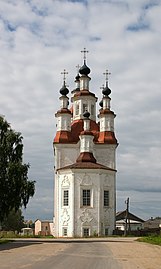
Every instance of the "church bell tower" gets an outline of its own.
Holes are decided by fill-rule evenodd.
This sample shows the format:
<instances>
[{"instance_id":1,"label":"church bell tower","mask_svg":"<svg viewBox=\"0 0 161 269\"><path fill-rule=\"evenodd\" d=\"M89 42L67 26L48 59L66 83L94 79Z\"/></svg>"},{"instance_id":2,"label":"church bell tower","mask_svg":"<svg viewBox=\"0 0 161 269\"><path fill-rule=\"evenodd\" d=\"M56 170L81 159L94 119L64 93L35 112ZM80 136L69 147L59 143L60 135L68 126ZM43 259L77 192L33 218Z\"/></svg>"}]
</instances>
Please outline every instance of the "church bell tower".
<instances>
[{"instance_id":1,"label":"church bell tower","mask_svg":"<svg viewBox=\"0 0 161 269\"><path fill-rule=\"evenodd\" d=\"M56 112L55 116L57 120L57 129L53 144L54 148L55 163L54 194L54 235L57 237L71 237L102 236L111 235L115 227L116 199L116 179L115 152L118 144L114 132L114 121L115 115L110 106L111 99L109 96L111 91L108 85L109 71L105 70L105 84L102 90L102 100L99 102L100 108L97 122L96 117L96 108L97 98L94 93L90 89L90 69L87 65L86 60L87 51L85 48L82 52L84 55L83 60L83 64L75 78L75 88L72 93L71 103L69 107L69 91L66 84L66 70L63 71L63 84L60 90L60 109Z\"/></svg>"}]
</instances>

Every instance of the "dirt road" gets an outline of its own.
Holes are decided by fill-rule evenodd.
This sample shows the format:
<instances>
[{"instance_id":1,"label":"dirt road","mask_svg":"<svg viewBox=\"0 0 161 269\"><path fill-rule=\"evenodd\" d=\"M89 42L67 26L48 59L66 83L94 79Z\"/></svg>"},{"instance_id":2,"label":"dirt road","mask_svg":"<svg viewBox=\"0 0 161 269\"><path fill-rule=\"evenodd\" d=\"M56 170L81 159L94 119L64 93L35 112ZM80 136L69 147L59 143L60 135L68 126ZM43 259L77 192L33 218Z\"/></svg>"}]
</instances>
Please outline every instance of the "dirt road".
<instances>
[{"instance_id":1,"label":"dirt road","mask_svg":"<svg viewBox=\"0 0 161 269\"><path fill-rule=\"evenodd\" d=\"M31 269L42 268L48 269L57 268L55 269L67 268L66 265L71 264L70 268L85 268L83 267L94 269L92 268L101 269L107 268L110 269L114 268L117 269L161 269L161 247L138 242L133 238L109 238L105 239L73 240L34 240L18 240L8 244L0 245L0 269L23 268ZM80 266L82 261L82 267Z\"/></svg>"},{"instance_id":2,"label":"dirt road","mask_svg":"<svg viewBox=\"0 0 161 269\"><path fill-rule=\"evenodd\" d=\"M133 238L125 238L121 239L114 239L115 243L111 242L108 242L107 245L110 249L112 251L113 255L118 262L122 267L124 269L161 269L161 246L153 245L145 243L138 242Z\"/></svg>"}]
</instances>

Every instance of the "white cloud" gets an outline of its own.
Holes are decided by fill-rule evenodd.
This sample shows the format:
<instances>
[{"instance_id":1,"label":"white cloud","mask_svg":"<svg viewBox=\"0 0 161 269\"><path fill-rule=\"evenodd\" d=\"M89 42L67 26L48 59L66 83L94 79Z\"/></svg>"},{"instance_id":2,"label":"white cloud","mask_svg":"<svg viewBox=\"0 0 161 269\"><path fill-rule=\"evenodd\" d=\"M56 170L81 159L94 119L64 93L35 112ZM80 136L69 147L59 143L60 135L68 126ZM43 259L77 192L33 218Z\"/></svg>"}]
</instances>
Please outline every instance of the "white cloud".
<instances>
[{"instance_id":1,"label":"white cloud","mask_svg":"<svg viewBox=\"0 0 161 269\"><path fill-rule=\"evenodd\" d=\"M4 114L15 130L22 132L24 139L24 154L25 162L31 162L30 178L37 181L36 187L37 191L35 196L31 201L25 214L27 218L37 218L35 214L43 218L52 218L53 172L53 162L52 141L55 134L55 123L54 115L59 107L59 92L62 82L61 72L65 67L69 73L67 79L71 91L74 87L74 78L76 74L76 65L82 63L82 56L79 52L86 46L89 51L87 62L91 70L91 89L101 99L101 92L100 88L104 82L103 72L108 68L111 72L110 83L112 102L112 108L117 115L116 121L116 133L119 143L117 162L118 175L117 179L118 195L118 208L124 208L124 201L130 194L135 205L134 212L140 214L139 207L144 211L143 215L147 217L152 214L148 210L150 202L157 207L159 201L154 199L155 195L154 190L160 189L160 180L161 168L160 163L161 155L160 151L161 143L160 106L161 98L160 87L161 83L160 74L161 35L160 30L161 19L160 15L161 5L160 1L137 0L117 1L95 0L89 1L25 0L21 1L15 0L1 0L0 11L0 48L1 52L0 63L0 113ZM44 197L50 198L45 202L47 210L42 210ZM143 196L147 197L146 201L141 200ZM158 208L155 214L158 215Z\"/></svg>"}]
</instances>

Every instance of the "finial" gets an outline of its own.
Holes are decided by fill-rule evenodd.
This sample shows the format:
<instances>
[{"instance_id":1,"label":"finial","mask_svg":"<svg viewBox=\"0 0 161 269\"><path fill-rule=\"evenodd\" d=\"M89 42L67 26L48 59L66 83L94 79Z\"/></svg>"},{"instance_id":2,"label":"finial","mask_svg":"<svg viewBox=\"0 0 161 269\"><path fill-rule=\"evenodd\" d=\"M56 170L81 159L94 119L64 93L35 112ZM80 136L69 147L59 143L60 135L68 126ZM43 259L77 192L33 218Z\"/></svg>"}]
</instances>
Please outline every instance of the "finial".
<instances>
[{"instance_id":1,"label":"finial","mask_svg":"<svg viewBox=\"0 0 161 269\"><path fill-rule=\"evenodd\" d=\"M111 73L107 70L102 74L106 76L105 77L106 87L108 85L109 75L111 75Z\"/></svg>"},{"instance_id":2,"label":"finial","mask_svg":"<svg viewBox=\"0 0 161 269\"><path fill-rule=\"evenodd\" d=\"M79 70L81 66L78 64L76 65L77 71L78 75L79 74Z\"/></svg>"},{"instance_id":3,"label":"finial","mask_svg":"<svg viewBox=\"0 0 161 269\"><path fill-rule=\"evenodd\" d=\"M88 50L87 51L85 47L84 50L81 51L81 53L85 53L84 54L83 58L85 63L86 60L86 53L90 52Z\"/></svg>"},{"instance_id":4,"label":"finial","mask_svg":"<svg viewBox=\"0 0 161 269\"><path fill-rule=\"evenodd\" d=\"M102 92L104 96L108 96L111 92L111 91L108 86L108 82L109 76L111 73L107 70L106 69L105 73L103 73L105 76L105 86L103 88Z\"/></svg>"},{"instance_id":5,"label":"finial","mask_svg":"<svg viewBox=\"0 0 161 269\"><path fill-rule=\"evenodd\" d=\"M104 84L102 84L102 87L101 85L100 89L104 89Z\"/></svg>"},{"instance_id":6,"label":"finial","mask_svg":"<svg viewBox=\"0 0 161 269\"><path fill-rule=\"evenodd\" d=\"M63 83L64 81L62 88L60 89L60 93L64 96L66 96L69 92L69 91L66 84L66 76L68 73L64 68L64 71L60 73L63 75Z\"/></svg>"},{"instance_id":7,"label":"finial","mask_svg":"<svg viewBox=\"0 0 161 269\"><path fill-rule=\"evenodd\" d=\"M64 84L65 86L66 79L66 75L69 73L65 70L67 69L64 69L63 72L60 73L65 76L63 76Z\"/></svg>"}]
</instances>

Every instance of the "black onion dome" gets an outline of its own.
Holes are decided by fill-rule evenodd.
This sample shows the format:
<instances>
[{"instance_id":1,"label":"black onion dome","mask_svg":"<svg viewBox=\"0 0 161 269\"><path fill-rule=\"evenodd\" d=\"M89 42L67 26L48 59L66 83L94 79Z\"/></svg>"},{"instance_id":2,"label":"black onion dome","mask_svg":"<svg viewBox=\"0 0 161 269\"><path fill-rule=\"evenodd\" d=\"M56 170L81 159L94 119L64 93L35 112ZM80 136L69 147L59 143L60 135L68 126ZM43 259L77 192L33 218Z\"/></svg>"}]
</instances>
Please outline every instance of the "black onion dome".
<instances>
[{"instance_id":1,"label":"black onion dome","mask_svg":"<svg viewBox=\"0 0 161 269\"><path fill-rule=\"evenodd\" d=\"M90 117L90 113L87 111L86 110L83 114L83 115L85 118L89 118Z\"/></svg>"},{"instance_id":2,"label":"black onion dome","mask_svg":"<svg viewBox=\"0 0 161 269\"><path fill-rule=\"evenodd\" d=\"M75 76L75 81L79 81L80 77L78 73L76 77Z\"/></svg>"},{"instance_id":3,"label":"black onion dome","mask_svg":"<svg viewBox=\"0 0 161 269\"><path fill-rule=\"evenodd\" d=\"M111 91L107 85L106 86L102 91L103 95L108 96L111 92Z\"/></svg>"},{"instance_id":4,"label":"black onion dome","mask_svg":"<svg viewBox=\"0 0 161 269\"><path fill-rule=\"evenodd\" d=\"M100 107L104 108L103 107L103 98L99 103Z\"/></svg>"},{"instance_id":5,"label":"black onion dome","mask_svg":"<svg viewBox=\"0 0 161 269\"><path fill-rule=\"evenodd\" d=\"M84 61L84 65L79 69L79 73L82 75L86 75L86 76L90 73L90 69L86 64Z\"/></svg>"},{"instance_id":6,"label":"black onion dome","mask_svg":"<svg viewBox=\"0 0 161 269\"><path fill-rule=\"evenodd\" d=\"M63 94L61 95L66 96L69 92L68 88L66 86L64 81L64 84L60 90L60 94Z\"/></svg>"}]
</instances>

